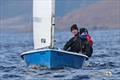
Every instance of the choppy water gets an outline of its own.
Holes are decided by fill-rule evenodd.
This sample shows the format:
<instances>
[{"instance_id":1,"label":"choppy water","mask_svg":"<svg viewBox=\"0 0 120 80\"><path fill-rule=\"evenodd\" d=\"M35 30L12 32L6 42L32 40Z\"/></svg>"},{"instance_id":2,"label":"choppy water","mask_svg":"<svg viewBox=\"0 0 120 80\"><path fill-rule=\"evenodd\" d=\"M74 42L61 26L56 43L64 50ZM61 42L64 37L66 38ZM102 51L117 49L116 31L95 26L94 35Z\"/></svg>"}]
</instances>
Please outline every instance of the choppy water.
<instances>
[{"instance_id":1,"label":"choppy water","mask_svg":"<svg viewBox=\"0 0 120 80\"><path fill-rule=\"evenodd\" d=\"M34 70L26 67L26 65L19 55L22 52L27 51L33 49L33 46L32 33L26 33L28 34L22 33L0 33L0 80L57 80L69 79L80 80L120 80L120 30L104 30L98 31L100 30L93 30L95 31L91 31L90 33L93 38L94 42L94 52L92 58L84 64L83 69L75 69L67 68L59 70ZM57 47L63 48L62 47L66 41L67 40L70 38L70 33L66 32L61 32L56 34L56 43Z\"/></svg>"}]
</instances>

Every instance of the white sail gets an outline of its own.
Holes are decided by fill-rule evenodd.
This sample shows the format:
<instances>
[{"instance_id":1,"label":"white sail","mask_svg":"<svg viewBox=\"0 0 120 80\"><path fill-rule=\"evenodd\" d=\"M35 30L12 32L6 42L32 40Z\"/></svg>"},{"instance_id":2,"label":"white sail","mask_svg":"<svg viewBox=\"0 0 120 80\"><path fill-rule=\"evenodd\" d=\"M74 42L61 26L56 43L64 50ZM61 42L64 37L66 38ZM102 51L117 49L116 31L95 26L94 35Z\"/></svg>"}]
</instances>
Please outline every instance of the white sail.
<instances>
[{"instance_id":1,"label":"white sail","mask_svg":"<svg viewBox=\"0 0 120 80\"><path fill-rule=\"evenodd\" d=\"M46 47L50 47L52 44L52 31L51 33L52 29L52 22L53 18L52 20L53 14L53 10L52 12L53 5L52 7L53 2L52 1L54 0L33 0L33 35L34 39L33 37L34 41L34 49L42 48Z\"/></svg>"}]
</instances>

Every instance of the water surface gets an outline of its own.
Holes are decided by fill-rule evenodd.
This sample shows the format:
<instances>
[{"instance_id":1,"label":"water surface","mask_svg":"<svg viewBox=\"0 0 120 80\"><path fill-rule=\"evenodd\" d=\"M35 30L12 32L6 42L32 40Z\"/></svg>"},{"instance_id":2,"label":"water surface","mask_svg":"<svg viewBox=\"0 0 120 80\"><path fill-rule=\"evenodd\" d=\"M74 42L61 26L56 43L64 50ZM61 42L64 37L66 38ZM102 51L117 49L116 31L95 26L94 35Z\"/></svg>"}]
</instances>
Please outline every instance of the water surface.
<instances>
[{"instance_id":1,"label":"water surface","mask_svg":"<svg viewBox=\"0 0 120 80\"><path fill-rule=\"evenodd\" d=\"M93 56L91 57L89 61L86 61L82 69L76 69L68 68L57 70L45 70L43 69L35 70L27 67L25 63L20 57L20 53L33 49L33 44L32 33L6 33L1 32L0 35L0 76L0 80L53 80L60 79L60 80L64 79L85 80L120 80L120 30L92 30L94 31L89 31L94 41L94 47L93 45L94 51ZM57 35L55 36L56 40L56 47L62 48L66 41L69 40L69 39L71 35L69 32L60 32L55 34Z\"/></svg>"}]
</instances>

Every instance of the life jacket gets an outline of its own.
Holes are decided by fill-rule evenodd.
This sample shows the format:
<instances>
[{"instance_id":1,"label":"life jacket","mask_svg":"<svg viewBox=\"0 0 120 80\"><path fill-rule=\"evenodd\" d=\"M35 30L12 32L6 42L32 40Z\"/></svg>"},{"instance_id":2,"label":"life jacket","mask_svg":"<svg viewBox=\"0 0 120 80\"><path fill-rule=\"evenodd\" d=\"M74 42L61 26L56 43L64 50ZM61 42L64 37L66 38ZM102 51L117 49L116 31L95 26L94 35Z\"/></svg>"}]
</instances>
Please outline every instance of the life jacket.
<instances>
[{"instance_id":1,"label":"life jacket","mask_svg":"<svg viewBox=\"0 0 120 80\"><path fill-rule=\"evenodd\" d=\"M80 49L81 47L81 52L89 57L91 57L93 52L93 47L92 49L93 42L89 34L85 35L82 34L80 37L81 42L81 46Z\"/></svg>"},{"instance_id":2,"label":"life jacket","mask_svg":"<svg viewBox=\"0 0 120 80\"><path fill-rule=\"evenodd\" d=\"M93 40L92 40L90 35L88 33L86 36L87 41L89 42L91 47L93 46Z\"/></svg>"},{"instance_id":3,"label":"life jacket","mask_svg":"<svg viewBox=\"0 0 120 80\"><path fill-rule=\"evenodd\" d=\"M83 40L87 40L92 48L93 45L93 40L92 40L90 35L89 34L87 29L85 28L80 28L80 33L79 31L81 39Z\"/></svg>"}]
</instances>

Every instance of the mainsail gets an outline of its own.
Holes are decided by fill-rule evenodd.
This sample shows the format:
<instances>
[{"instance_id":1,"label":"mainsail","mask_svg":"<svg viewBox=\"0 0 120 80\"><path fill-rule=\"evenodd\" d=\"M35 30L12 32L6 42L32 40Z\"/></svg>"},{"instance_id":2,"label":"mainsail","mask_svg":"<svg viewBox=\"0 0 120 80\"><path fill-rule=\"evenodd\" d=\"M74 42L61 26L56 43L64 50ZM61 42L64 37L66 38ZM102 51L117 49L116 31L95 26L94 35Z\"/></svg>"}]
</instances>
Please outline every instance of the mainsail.
<instances>
[{"instance_id":1,"label":"mainsail","mask_svg":"<svg viewBox=\"0 0 120 80\"><path fill-rule=\"evenodd\" d=\"M34 39L33 37L34 43L34 49L42 48L47 47L53 47L53 43L54 39L53 41L54 33L54 24L53 26L54 22L54 4L55 6L54 0L33 0L33 35Z\"/></svg>"}]
</instances>

